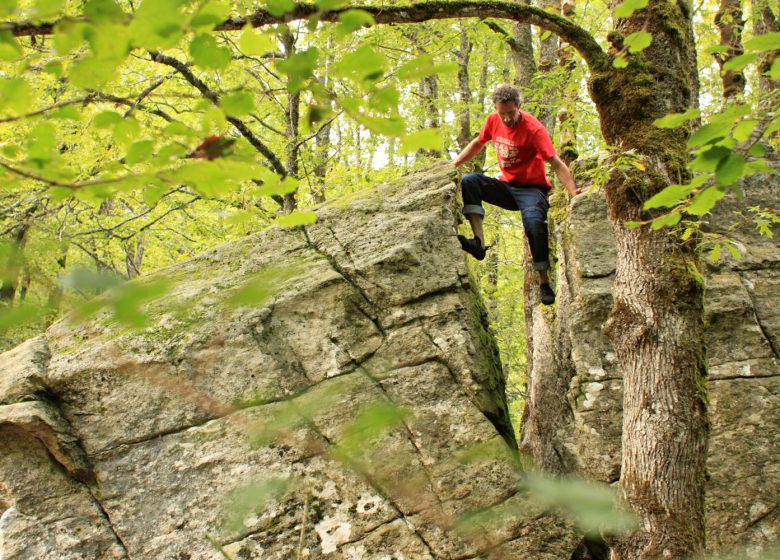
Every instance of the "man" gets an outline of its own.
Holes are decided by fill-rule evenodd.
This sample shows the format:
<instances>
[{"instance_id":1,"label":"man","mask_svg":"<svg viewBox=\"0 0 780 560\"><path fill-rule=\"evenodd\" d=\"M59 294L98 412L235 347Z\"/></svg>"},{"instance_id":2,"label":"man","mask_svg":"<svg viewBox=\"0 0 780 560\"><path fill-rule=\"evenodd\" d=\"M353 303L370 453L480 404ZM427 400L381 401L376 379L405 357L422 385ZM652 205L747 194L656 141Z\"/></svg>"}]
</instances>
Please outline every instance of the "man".
<instances>
[{"instance_id":1,"label":"man","mask_svg":"<svg viewBox=\"0 0 780 560\"><path fill-rule=\"evenodd\" d=\"M546 176L545 162L549 163L560 181L572 197L580 192L567 165L558 157L546 129L535 117L520 110L520 94L512 85L501 85L494 91L493 100L496 111L488 117L479 134L452 162L457 167L470 160L480 152L488 141L493 140L498 156L498 161L501 171L498 180L475 172L462 178L461 186L464 203L463 214L468 218L474 235L473 239L458 236L463 249L480 261L484 259L486 251L482 224L485 212L482 206L483 201L511 210L521 211L524 230L530 245L534 270L539 272L541 301L547 306L555 302L555 294L550 286L548 277L549 255L547 222L548 194L552 187Z\"/></svg>"}]
</instances>

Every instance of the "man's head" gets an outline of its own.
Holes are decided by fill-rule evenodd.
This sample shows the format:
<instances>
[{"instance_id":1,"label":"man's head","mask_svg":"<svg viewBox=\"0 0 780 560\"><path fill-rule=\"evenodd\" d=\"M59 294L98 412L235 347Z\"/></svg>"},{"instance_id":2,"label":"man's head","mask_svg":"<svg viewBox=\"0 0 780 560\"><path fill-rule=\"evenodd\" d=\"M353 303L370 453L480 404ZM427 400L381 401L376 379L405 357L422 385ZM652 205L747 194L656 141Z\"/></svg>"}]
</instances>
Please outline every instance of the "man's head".
<instances>
[{"instance_id":1,"label":"man's head","mask_svg":"<svg viewBox=\"0 0 780 560\"><path fill-rule=\"evenodd\" d=\"M514 87L508 84L504 84L496 88L493 94L493 102L496 110L505 126L510 127L514 126L520 119L520 95L518 90Z\"/></svg>"}]
</instances>

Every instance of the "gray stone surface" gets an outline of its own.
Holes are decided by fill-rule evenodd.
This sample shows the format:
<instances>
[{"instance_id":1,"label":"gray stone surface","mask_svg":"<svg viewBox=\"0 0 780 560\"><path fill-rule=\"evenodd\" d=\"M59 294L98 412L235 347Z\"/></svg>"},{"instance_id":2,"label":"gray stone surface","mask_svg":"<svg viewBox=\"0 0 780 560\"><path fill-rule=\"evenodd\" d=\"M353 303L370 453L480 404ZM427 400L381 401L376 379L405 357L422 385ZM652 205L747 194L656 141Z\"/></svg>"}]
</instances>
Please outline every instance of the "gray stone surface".
<instances>
[{"instance_id":1,"label":"gray stone surface","mask_svg":"<svg viewBox=\"0 0 780 560\"><path fill-rule=\"evenodd\" d=\"M504 381L494 343L483 322L480 302L472 291L463 254L455 238L458 205L452 165L442 165L373 190L360 192L317 208L318 222L301 230L271 229L217 248L154 275L175 281L172 295L149 302L150 327L133 332L102 315L84 323L62 320L36 339L0 356L0 558L17 560L123 558L163 560L331 558L335 559L564 558L576 547L576 537L569 524L529 503L518 487L513 438L504 396ZM504 512L495 523L474 532L459 522L465 513L493 508ZM235 299L249 285L252 303Z\"/></svg>"},{"instance_id":2,"label":"gray stone surface","mask_svg":"<svg viewBox=\"0 0 780 560\"><path fill-rule=\"evenodd\" d=\"M743 259L722 258L717 264L706 261L706 316L711 433L708 463L707 512L708 545L716 552L744 546L756 551L780 538L780 419L778 415L780 391L780 235L772 239L758 235L750 222L734 212L749 216L748 207L759 206L780 209L780 176L757 175L744 181L745 201L727 196L706 219L705 232L726 233L743 251ZM550 329L548 336L534 336L535 343L562 337L569 340L572 365L552 372L530 371L529 387L541 386L540 395L530 394L526 415L544 415L550 398L560 399L561 390L549 380L568 372L566 401L571 420L541 434L533 425L523 426L523 445L541 465L546 461L538 450L550 444L570 472L606 482L617 481L620 474L622 383L610 342L601 330L612 305L611 290L615 251L603 193L577 196L568 208L558 207L555 228L559 262L559 301L555 316L534 329ZM549 345L541 351L566 347ZM566 357L558 355L551 361L561 361Z\"/></svg>"}]
</instances>

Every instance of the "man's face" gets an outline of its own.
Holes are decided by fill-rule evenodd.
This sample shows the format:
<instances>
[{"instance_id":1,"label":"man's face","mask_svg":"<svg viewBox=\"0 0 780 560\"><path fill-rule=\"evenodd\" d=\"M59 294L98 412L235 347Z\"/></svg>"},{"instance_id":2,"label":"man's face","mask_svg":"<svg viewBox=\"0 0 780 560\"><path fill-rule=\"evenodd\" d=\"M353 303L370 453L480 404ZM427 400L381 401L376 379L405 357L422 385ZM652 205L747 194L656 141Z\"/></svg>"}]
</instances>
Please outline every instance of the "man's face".
<instances>
[{"instance_id":1,"label":"man's face","mask_svg":"<svg viewBox=\"0 0 780 560\"><path fill-rule=\"evenodd\" d=\"M508 127L513 127L520 120L520 108L515 102L499 102L495 104L495 108L504 125Z\"/></svg>"}]
</instances>

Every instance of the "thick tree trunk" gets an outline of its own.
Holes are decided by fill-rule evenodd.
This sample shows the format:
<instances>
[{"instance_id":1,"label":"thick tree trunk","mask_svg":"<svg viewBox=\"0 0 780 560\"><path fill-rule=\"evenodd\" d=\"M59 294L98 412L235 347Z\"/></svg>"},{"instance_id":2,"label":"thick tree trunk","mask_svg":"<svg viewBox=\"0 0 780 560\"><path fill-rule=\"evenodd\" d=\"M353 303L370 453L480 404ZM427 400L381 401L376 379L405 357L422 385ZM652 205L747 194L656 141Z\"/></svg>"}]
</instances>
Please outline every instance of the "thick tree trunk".
<instances>
[{"instance_id":1,"label":"thick tree trunk","mask_svg":"<svg viewBox=\"0 0 780 560\"><path fill-rule=\"evenodd\" d=\"M753 31L754 35L762 35L767 33L780 31L780 25L767 0L753 0L752 5L753 17ZM764 75L771 67L774 62L780 55L780 49L776 49L768 52L763 56L758 66L759 80L760 90L766 92L775 91L780 89L780 78L773 80Z\"/></svg>"},{"instance_id":2,"label":"thick tree trunk","mask_svg":"<svg viewBox=\"0 0 780 560\"><path fill-rule=\"evenodd\" d=\"M683 112L691 106L695 77L690 74L693 38L686 4L651 3L649 8L617 22L616 30L624 36L643 29L653 34L653 44L638 57L631 57L628 68L606 71L591 80L591 90L601 117L602 131L608 144L636 150L647 170L614 177L608 185L606 194L617 245L617 259L613 309L605 330L612 340L624 377L623 455L620 488L625 499L640 518L640 528L629 537L613 541L613 560L684 558L704 548L704 490L707 437L703 327L703 286L693 243L684 244L668 229L653 231L648 227L626 228L625 222L646 219L642 203L671 183L684 182L687 175L686 133L681 129L658 129L651 123L669 112Z\"/></svg>"},{"instance_id":3,"label":"thick tree trunk","mask_svg":"<svg viewBox=\"0 0 780 560\"><path fill-rule=\"evenodd\" d=\"M741 72L723 71L723 66L733 58L744 53L741 40L742 32L744 28L741 0L721 0L714 22L720 31L720 45L729 48L727 52L714 56L720 67L724 98L728 100L744 92L745 86L745 75Z\"/></svg>"}]
</instances>

